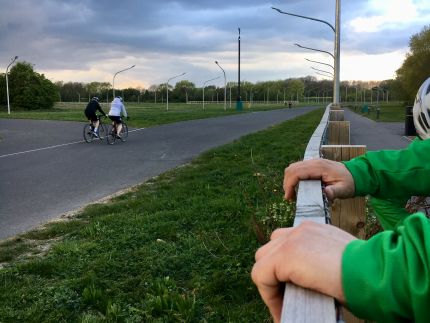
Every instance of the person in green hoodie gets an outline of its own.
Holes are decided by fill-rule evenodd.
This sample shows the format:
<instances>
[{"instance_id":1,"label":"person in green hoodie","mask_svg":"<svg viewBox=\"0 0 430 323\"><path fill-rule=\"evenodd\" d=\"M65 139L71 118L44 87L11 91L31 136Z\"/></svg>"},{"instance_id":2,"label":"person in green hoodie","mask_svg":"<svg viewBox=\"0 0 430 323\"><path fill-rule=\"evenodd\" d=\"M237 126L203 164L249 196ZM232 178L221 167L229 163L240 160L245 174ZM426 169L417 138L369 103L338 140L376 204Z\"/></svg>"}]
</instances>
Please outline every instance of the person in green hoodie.
<instances>
[{"instance_id":1,"label":"person in green hoodie","mask_svg":"<svg viewBox=\"0 0 430 323\"><path fill-rule=\"evenodd\" d=\"M256 261L252 270L252 278L276 323L280 320L283 293L280 282L288 282L332 296L345 305L358 317L381 322L430 322L430 245L430 220L422 213L408 214L404 208L406 202L411 196L418 195L428 196L430 192L430 78L423 83L417 94L413 110L415 126L419 137L404 150L387 150L375 151L342 163L321 159L310 160L291 164L285 171L284 181L285 199L294 199L295 188L300 180L321 179L325 186L324 190L329 199L368 195L372 196L372 204L385 231L375 235L367 241L357 239L348 233L334 226L307 222L293 228L285 228L274 231L269 242L256 251Z\"/></svg>"}]
</instances>

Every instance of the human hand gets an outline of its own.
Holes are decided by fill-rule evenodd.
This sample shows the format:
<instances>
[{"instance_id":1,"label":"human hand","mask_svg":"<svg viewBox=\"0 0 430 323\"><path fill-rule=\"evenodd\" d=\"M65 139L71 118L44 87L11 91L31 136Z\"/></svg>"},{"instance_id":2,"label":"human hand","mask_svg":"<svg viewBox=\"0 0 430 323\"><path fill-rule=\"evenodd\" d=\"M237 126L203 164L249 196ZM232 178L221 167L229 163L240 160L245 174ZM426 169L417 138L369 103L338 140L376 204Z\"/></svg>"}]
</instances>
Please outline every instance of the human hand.
<instances>
[{"instance_id":1,"label":"human hand","mask_svg":"<svg viewBox=\"0 0 430 323\"><path fill-rule=\"evenodd\" d=\"M354 196L355 190L355 186L353 177L344 164L338 162L325 159L313 159L294 163L290 165L285 169L283 187L285 192L284 199L291 200L295 198L295 188L300 180L321 180L325 185L325 192L329 200L333 200L336 198L349 198Z\"/></svg>"},{"instance_id":2,"label":"human hand","mask_svg":"<svg viewBox=\"0 0 430 323\"><path fill-rule=\"evenodd\" d=\"M255 256L256 262L253 267L251 275L253 280L256 285L263 300L268 307L275 322L280 322L283 297L283 282L287 282L331 296L344 304L345 300L343 292L341 277L341 267L342 255L347 244L356 238L335 226L306 221L294 228L286 228L275 230L272 234L270 242L258 249Z\"/></svg>"}]
</instances>

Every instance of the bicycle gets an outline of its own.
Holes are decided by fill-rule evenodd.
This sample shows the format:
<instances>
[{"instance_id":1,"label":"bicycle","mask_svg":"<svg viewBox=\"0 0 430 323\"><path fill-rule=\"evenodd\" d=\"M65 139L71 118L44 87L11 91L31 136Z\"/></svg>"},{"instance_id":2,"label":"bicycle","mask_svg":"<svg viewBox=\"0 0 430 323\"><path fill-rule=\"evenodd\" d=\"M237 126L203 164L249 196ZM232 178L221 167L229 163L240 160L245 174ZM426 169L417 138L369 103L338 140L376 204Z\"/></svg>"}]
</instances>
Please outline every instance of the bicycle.
<instances>
[{"instance_id":1,"label":"bicycle","mask_svg":"<svg viewBox=\"0 0 430 323\"><path fill-rule=\"evenodd\" d=\"M113 126L111 123L108 127L108 130L106 138L107 139L107 143L113 145L117 139L119 139L123 142L127 141L128 135L128 126L124 120L121 120L122 127L118 138L117 133L117 124L115 121Z\"/></svg>"},{"instance_id":2,"label":"bicycle","mask_svg":"<svg viewBox=\"0 0 430 323\"><path fill-rule=\"evenodd\" d=\"M102 116L97 114L97 118L99 122L99 125L97 133L94 132L94 126L93 122L85 124L83 130L83 137L85 141L85 142L89 143L93 141L95 139L103 140L106 135L107 132L106 127L102 122Z\"/></svg>"}]
</instances>

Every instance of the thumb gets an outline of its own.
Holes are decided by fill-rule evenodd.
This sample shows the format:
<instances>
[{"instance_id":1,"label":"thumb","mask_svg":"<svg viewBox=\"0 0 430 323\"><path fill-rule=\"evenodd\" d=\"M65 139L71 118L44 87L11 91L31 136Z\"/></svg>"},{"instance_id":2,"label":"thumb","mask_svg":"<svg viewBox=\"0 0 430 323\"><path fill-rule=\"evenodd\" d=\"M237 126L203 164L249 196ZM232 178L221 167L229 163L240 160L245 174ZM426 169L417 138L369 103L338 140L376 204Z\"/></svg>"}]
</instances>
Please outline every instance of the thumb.
<instances>
[{"instance_id":1,"label":"thumb","mask_svg":"<svg viewBox=\"0 0 430 323\"><path fill-rule=\"evenodd\" d=\"M326 186L324 189L328 199L332 201L337 198L348 198L353 197L354 193L353 191L342 183L337 183L335 184Z\"/></svg>"}]
</instances>

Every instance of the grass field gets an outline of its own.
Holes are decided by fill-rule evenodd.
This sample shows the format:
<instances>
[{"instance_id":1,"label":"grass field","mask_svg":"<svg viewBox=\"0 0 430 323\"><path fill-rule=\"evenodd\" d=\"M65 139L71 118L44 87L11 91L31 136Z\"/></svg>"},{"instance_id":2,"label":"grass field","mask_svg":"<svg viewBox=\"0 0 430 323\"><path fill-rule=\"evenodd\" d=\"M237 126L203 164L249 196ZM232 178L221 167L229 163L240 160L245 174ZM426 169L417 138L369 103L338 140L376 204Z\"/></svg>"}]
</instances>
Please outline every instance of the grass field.
<instances>
[{"instance_id":1,"label":"grass field","mask_svg":"<svg viewBox=\"0 0 430 323\"><path fill-rule=\"evenodd\" d=\"M362 112L362 105L355 107L348 107L353 111L361 115L376 121L385 122L405 122L405 105L401 102L384 102L379 104L380 111L379 118L377 118L377 114L376 110L373 105L369 105L372 107L369 112Z\"/></svg>"},{"instance_id":2,"label":"grass field","mask_svg":"<svg viewBox=\"0 0 430 323\"><path fill-rule=\"evenodd\" d=\"M44 229L31 232L0 244L0 261L3 267L0 271L0 322L270 322L270 317L250 277L255 251L274 227L291 225L294 206L283 201L282 194L283 168L291 162L301 159L307 143L323 113L322 109L258 133L246 136L232 143L205 153L188 165L170 171L107 203L91 205L71 220L50 224Z\"/></svg>"},{"instance_id":3,"label":"grass field","mask_svg":"<svg viewBox=\"0 0 430 323\"><path fill-rule=\"evenodd\" d=\"M142 103L144 104L131 103L126 105L126 109L130 116L129 126L134 127L145 127L182 121L230 115L240 113L247 113L255 111L264 111L285 108L283 104L264 104L252 105L250 108L245 102L242 111L236 111L234 104L230 109L228 103L225 111L223 104L205 104L205 110L201 104L169 103L169 110L166 109L166 104ZM24 110L12 111L10 116L4 110L0 112L0 118L16 118L71 121L87 121L83 112L87 103L64 103L55 105L58 107L48 110L36 110L32 111ZM108 104L101 104L104 110L107 114L109 110Z\"/></svg>"}]
</instances>

